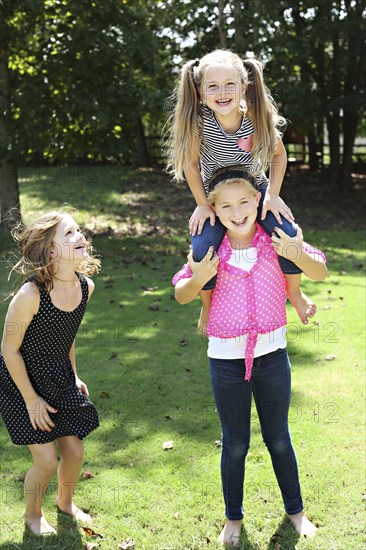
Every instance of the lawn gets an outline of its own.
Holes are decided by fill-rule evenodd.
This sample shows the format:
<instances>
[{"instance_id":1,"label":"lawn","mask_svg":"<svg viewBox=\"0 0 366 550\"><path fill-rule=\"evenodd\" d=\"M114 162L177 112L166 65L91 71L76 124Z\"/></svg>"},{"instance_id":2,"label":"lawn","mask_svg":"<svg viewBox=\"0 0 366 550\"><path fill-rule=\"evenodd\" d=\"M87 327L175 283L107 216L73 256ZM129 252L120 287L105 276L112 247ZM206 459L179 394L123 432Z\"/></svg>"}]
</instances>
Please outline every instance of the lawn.
<instances>
[{"instance_id":1,"label":"lawn","mask_svg":"<svg viewBox=\"0 0 366 550\"><path fill-rule=\"evenodd\" d=\"M185 187L174 184L157 171L138 171L119 168L86 168L22 169L21 174L21 202L25 222L65 203L79 208L75 216L91 237L102 258L102 272L95 278L96 288L77 338L77 362L79 375L87 382L92 398L100 413L101 426L85 440L86 451L83 472L90 472L92 477L81 477L75 499L78 505L93 514L95 537L55 512L56 481L52 480L44 502L44 511L50 523L58 527L59 535L39 540L23 528L23 475L31 465L27 449L13 445L0 420L1 461L0 466L0 549L36 550L40 548L76 550L86 548L117 549L132 538L137 550L216 550L217 537L224 521L219 472L220 448L216 443L221 436L209 382L205 340L196 334L195 327L199 311L199 301L182 307L174 301L171 278L183 262L188 251L186 224L193 204ZM320 528L312 540L298 540L286 518L268 454L261 439L257 416L253 406L251 447L247 460L245 492L246 514L241 549L277 550L284 549L358 550L364 548L365 505L364 460L365 260L360 200L350 217L336 199L328 199L326 210L315 197L316 189L312 186L301 198L293 184L289 183L290 206L298 213L307 240L327 251L330 276L323 284L303 280L303 288L319 306L316 321L303 328L292 307L288 305L288 348L294 374L290 426L298 461L307 514ZM12 250L7 237L2 240L2 297L11 287L5 280L5 264ZM1 301L0 315L3 322L8 302ZM173 441L173 449L163 450L163 442Z\"/></svg>"}]
</instances>

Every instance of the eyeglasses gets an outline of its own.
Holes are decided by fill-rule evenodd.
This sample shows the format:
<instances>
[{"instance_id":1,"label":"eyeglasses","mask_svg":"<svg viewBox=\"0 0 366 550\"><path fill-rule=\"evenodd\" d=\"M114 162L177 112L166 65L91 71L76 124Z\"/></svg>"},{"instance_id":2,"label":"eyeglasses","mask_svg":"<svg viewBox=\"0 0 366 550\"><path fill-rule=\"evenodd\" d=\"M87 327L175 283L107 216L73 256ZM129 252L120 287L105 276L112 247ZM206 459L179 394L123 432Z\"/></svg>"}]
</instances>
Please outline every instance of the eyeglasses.
<instances>
[{"instance_id":1,"label":"eyeglasses","mask_svg":"<svg viewBox=\"0 0 366 550\"><path fill-rule=\"evenodd\" d=\"M215 94L221 91L225 92L232 93L237 91L239 87L239 83L237 82L227 82L220 85L213 83L203 83L203 89L206 94Z\"/></svg>"}]
</instances>

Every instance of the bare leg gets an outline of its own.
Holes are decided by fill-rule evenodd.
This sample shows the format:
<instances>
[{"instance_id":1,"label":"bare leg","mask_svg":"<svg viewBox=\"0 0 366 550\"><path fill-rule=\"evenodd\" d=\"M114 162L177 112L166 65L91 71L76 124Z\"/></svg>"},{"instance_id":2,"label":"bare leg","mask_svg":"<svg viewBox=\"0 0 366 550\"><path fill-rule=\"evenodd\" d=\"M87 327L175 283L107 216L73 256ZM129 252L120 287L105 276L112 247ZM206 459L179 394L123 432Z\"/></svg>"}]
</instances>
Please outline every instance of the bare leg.
<instances>
[{"instance_id":1,"label":"bare leg","mask_svg":"<svg viewBox=\"0 0 366 550\"><path fill-rule=\"evenodd\" d=\"M227 521L221 532L218 540L223 546L227 545L233 548L240 548L240 535L242 523L242 520L232 521L234 520L227 520Z\"/></svg>"},{"instance_id":2,"label":"bare leg","mask_svg":"<svg viewBox=\"0 0 366 550\"><path fill-rule=\"evenodd\" d=\"M211 304L212 290L200 290L200 297L202 302L202 306L199 320L198 325L198 330L203 336L207 337L207 322L208 324L210 306Z\"/></svg>"},{"instance_id":3,"label":"bare leg","mask_svg":"<svg viewBox=\"0 0 366 550\"><path fill-rule=\"evenodd\" d=\"M301 511L300 513L293 515L288 515L288 517L292 523L297 533L301 536L307 537L311 537L316 534L317 528Z\"/></svg>"},{"instance_id":4,"label":"bare leg","mask_svg":"<svg viewBox=\"0 0 366 550\"><path fill-rule=\"evenodd\" d=\"M76 436L66 436L58 439L59 449L60 449L61 459L58 471L58 495L56 501L57 507L63 512L72 516L75 520L85 522L92 522L91 516L85 513L76 506L73 502L74 489L79 479L83 460L84 448L82 441Z\"/></svg>"},{"instance_id":5,"label":"bare leg","mask_svg":"<svg viewBox=\"0 0 366 550\"><path fill-rule=\"evenodd\" d=\"M56 533L56 531L46 520L42 511L42 500L50 480L57 470L58 460L57 454L54 443L48 443L44 444L39 444L27 445L32 455L33 464L26 475L24 483L25 508L24 521L28 528L35 534L39 535Z\"/></svg>"},{"instance_id":6,"label":"bare leg","mask_svg":"<svg viewBox=\"0 0 366 550\"><path fill-rule=\"evenodd\" d=\"M284 274L286 279L287 285L287 293L289 298L291 302L295 308L303 324L308 324L308 318L312 318L316 314L317 307L300 289L301 274Z\"/></svg>"}]
</instances>

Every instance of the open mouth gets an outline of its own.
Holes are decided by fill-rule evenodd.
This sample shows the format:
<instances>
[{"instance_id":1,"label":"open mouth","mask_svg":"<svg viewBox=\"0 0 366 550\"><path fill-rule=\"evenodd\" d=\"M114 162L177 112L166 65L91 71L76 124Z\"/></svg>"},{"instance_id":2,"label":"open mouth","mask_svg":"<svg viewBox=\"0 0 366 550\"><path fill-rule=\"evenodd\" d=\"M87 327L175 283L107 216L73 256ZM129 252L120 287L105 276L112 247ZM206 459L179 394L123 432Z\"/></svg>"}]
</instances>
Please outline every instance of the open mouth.
<instances>
[{"instance_id":1,"label":"open mouth","mask_svg":"<svg viewBox=\"0 0 366 550\"><path fill-rule=\"evenodd\" d=\"M229 104L230 102L231 104L231 99L226 99L222 100L216 100L216 103L220 105L221 106L225 106Z\"/></svg>"},{"instance_id":2,"label":"open mouth","mask_svg":"<svg viewBox=\"0 0 366 550\"><path fill-rule=\"evenodd\" d=\"M248 217L246 217L240 220L232 220L232 223L234 226L239 228L245 226L247 222Z\"/></svg>"},{"instance_id":3,"label":"open mouth","mask_svg":"<svg viewBox=\"0 0 366 550\"><path fill-rule=\"evenodd\" d=\"M82 244L77 246L76 245L75 250L84 249L85 247L86 246Z\"/></svg>"}]
</instances>

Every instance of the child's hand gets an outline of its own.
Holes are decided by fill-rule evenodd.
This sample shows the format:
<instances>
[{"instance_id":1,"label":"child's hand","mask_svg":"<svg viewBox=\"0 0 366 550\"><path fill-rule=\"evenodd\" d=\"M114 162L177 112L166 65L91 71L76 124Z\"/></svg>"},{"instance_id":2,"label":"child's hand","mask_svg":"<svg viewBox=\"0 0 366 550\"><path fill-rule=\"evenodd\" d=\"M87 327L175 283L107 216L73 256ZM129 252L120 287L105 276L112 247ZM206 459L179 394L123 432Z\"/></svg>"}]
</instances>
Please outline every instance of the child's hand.
<instances>
[{"instance_id":1,"label":"child's hand","mask_svg":"<svg viewBox=\"0 0 366 550\"><path fill-rule=\"evenodd\" d=\"M207 253L200 262L195 262L193 259L193 254L192 250L187 256L188 262L192 272L192 279L195 279L201 288L213 277L217 274L217 272L219 261L217 254L212 255L214 251L214 247L210 247Z\"/></svg>"},{"instance_id":2,"label":"child's hand","mask_svg":"<svg viewBox=\"0 0 366 550\"><path fill-rule=\"evenodd\" d=\"M192 215L189 221L189 227L190 233L193 237L197 232L200 236L204 223L208 217L210 218L210 222L213 227L215 220L215 213L213 209L208 205L197 206Z\"/></svg>"},{"instance_id":3,"label":"child's hand","mask_svg":"<svg viewBox=\"0 0 366 550\"><path fill-rule=\"evenodd\" d=\"M29 415L30 421L34 430L41 429L41 431L45 431L50 432L55 425L49 416L48 412L56 413L58 411L46 402L42 397L36 396L35 398L25 401L25 404Z\"/></svg>"},{"instance_id":4,"label":"child's hand","mask_svg":"<svg viewBox=\"0 0 366 550\"><path fill-rule=\"evenodd\" d=\"M275 250L277 254L286 258L294 262L300 259L302 251L303 241L303 234L301 228L296 224L297 231L297 235L293 237L288 236L284 231L276 227L274 229L278 235L272 234L272 243Z\"/></svg>"},{"instance_id":5,"label":"child's hand","mask_svg":"<svg viewBox=\"0 0 366 550\"><path fill-rule=\"evenodd\" d=\"M89 392L86 384L77 376L76 377L76 385L83 395L89 396Z\"/></svg>"},{"instance_id":6,"label":"child's hand","mask_svg":"<svg viewBox=\"0 0 366 550\"><path fill-rule=\"evenodd\" d=\"M284 201L277 195L271 196L270 192L267 191L264 198L262 209L261 220L264 220L268 211L272 211L273 214L280 225L282 225L281 214L288 222L292 223L295 219L290 208L286 205Z\"/></svg>"}]
</instances>

